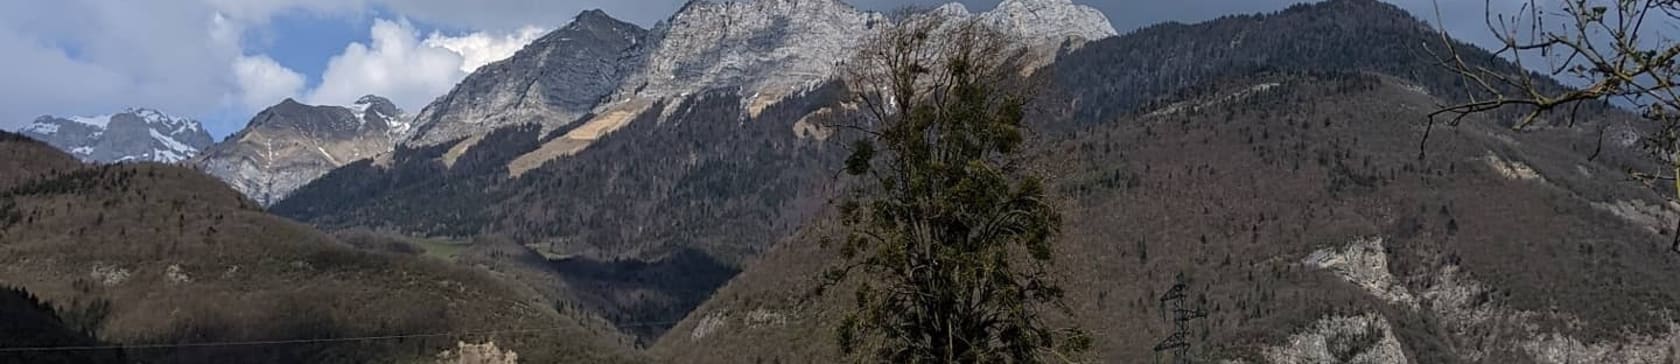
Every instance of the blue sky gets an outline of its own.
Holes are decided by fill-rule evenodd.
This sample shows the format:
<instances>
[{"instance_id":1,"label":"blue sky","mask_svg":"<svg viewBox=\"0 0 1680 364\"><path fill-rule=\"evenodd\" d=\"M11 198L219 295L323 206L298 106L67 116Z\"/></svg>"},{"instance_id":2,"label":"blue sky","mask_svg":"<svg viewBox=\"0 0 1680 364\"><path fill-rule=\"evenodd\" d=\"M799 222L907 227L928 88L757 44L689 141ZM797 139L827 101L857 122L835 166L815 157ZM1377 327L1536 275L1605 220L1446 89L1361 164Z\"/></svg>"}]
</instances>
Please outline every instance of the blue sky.
<instances>
[{"instance_id":1,"label":"blue sky","mask_svg":"<svg viewBox=\"0 0 1680 364\"><path fill-rule=\"evenodd\" d=\"M354 42L366 43L371 40L367 31L373 19L366 16L352 16L325 14L299 10L292 10L278 15L269 27L248 31L242 48L251 53L267 53L282 65L308 76L311 85L319 82L320 72L325 69L330 58L343 51L344 45ZM418 28L429 30L423 23ZM389 18L388 14L373 15Z\"/></svg>"},{"instance_id":2,"label":"blue sky","mask_svg":"<svg viewBox=\"0 0 1680 364\"><path fill-rule=\"evenodd\" d=\"M287 97L318 104L346 104L365 93L385 95L413 113L481 64L509 55L526 42L563 25L582 10L599 8L618 18L647 27L677 11L683 0L62 0L48 1L0 1L0 55L0 77L9 83L0 89L0 129L14 129L41 115L97 115L132 106L156 108L174 114L199 118L217 138L238 131L256 111ZM1228 14L1274 11L1301 0L1073 0L1102 10L1121 32L1164 21L1194 22ZM1486 35L1482 23L1483 0L1441 0L1448 28L1462 35ZM852 5L871 10L938 5L942 0L851 0ZM1434 0L1389 0L1432 20ZM993 8L1001 0L962 0L972 11ZM1496 8L1525 0L1493 0Z\"/></svg>"}]
</instances>

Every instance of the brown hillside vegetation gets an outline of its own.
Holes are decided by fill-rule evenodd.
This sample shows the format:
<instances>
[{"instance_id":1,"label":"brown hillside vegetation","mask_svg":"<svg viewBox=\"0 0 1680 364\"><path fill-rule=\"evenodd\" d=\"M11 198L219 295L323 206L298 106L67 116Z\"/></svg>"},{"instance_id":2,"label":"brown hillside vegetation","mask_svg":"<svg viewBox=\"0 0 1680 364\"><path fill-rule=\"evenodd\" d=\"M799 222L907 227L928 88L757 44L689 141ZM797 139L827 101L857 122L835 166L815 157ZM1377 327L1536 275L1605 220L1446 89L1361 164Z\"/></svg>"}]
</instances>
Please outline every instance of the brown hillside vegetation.
<instances>
[{"instance_id":1,"label":"brown hillside vegetation","mask_svg":"<svg viewBox=\"0 0 1680 364\"><path fill-rule=\"evenodd\" d=\"M80 167L80 163L73 157L58 150L50 145L16 134L0 131L0 154L6 157L0 159L0 171L8 172L0 175L0 189L5 189L38 177Z\"/></svg>"},{"instance_id":2,"label":"brown hillside vegetation","mask_svg":"<svg viewBox=\"0 0 1680 364\"><path fill-rule=\"evenodd\" d=\"M598 318L556 306L531 288L473 269L419 256L358 250L305 226L268 215L219 181L190 169L156 164L120 164L76 168L53 172L12 165L0 175L43 174L41 178L0 190L0 284L24 287L52 304L76 328L93 332L103 341L124 344L156 344L305 339L537 329L533 332L339 343L130 350L129 357L143 361L224 363L381 362L428 360L461 341L472 343L492 342L532 362L596 362L633 361L628 342ZM0 142L0 149L16 149L33 142L13 138Z\"/></svg>"},{"instance_id":3,"label":"brown hillside vegetation","mask_svg":"<svg viewBox=\"0 0 1680 364\"><path fill-rule=\"evenodd\" d=\"M1208 310L1209 317L1192 323L1191 354L1199 361L1277 362L1282 361L1335 362L1406 359L1412 362L1625 362L1637 358L1676 360L1670 349L1680 338L1663 312L1680 308L1679 256L1663 253L1666 216L1673 213L1656 193L1618 177L1622 168L1642 162L1613 137L1597 159L1590 160L1600 126L1615 133L1625 127L1616 115L1595 118L1585 129L1545 128L1518 135L1500 128L1473 126L1436 130L1425 157L1418 159L1423 117L1439 101L1410 83L1368 74L1243 77L1207 87L1157 109L1079 131L1072 139L1041 141L1036 154L1062 200L1067 219L1057 259L1073 322L1094 334L1097 346L1092 362L1146 363L1161 358L1151 348L1173 332L1157 299L1181 276L1188 285L1189 305ZM809 362L836 359L833 330L849 300L842 288L824 296L807 296L835 252L819 242L834 232L832 225L815 225L772 249L661 339L653 353L667 362Z\"/></svg>"},{"instance_id":4,"label":"brown hillside vegetation","mask_svg":"<svg viewBox=\"0 0 1680 364\"><path fill-rule=\"evenodd\" d=\"M766 108L755 120L740 120L742 99L725 92L710 92L670 106L671 116L661 122L660 115L667 105L660 104L575 155L554 159L510 179L508 166L514 160L566 135L566 127L543 135L534 124L505 127L482 137L449 166L441 160L452 146L397 150L389 167L363 161L333 171L270 209L273 213L327 229L370 228L418 236L467 241L476 236L503 236L537 251L552 261L586 308L625 326L624 331L650 342L669 326L644 326L647 322L676 322L737 271L739 263L793 232L823 201L816 191L836 172L825 167L839 161L844 151L836 141L797 137L794 126L800 118L831 103L836 87L823 87Z\"/></svg>"}]
</instances>

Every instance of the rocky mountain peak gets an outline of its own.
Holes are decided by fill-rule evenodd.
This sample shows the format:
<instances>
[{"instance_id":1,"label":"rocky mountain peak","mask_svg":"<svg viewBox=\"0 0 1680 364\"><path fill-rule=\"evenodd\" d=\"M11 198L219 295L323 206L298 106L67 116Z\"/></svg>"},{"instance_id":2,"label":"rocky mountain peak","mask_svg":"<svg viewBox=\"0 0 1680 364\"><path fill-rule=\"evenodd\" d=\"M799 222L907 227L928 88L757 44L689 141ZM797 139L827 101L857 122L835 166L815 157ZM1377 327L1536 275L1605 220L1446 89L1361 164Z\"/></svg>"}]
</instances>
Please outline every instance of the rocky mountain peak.
<instances>
[{"instance_id":1,"label":"rocky mountain peak","mask_svg":"<svg viewBox=\"0 0 1680 364\"><path fill-rule=\"evenodd\" d=\"M751 0L747 1L692 1L653 32L655 43L645 56L643 68L621 85L618 99L641 98L659 99L684 96L715 88L738 87L759 104L765 104L828 79L834 71L834 55L850 52L875 21L885 19L881 14L864 12L837 0Z\"/></svg>"},{"instance_id":2,"label":"rocky mountain peak","mask_svg":"<svg viewBox=\"0 0 1680 364\"><path fill-rule=\"evenodd\" d=\"M605 12L599 9L589 9L579 13L568 26L579 26L579 27L591 25L608 25L614 23L622 23L622 21L612 17Z\"/></svg>"},{"instance_id":3,"label":"rocky mountain peak","mask_svg":"<svg viewBox=\"0 0 1680 364\"><path fill-rule=\"evenodd\" d=\"M391 127L395 123L404 123L401 119L406 116L404 112L392 102L386 98L370 94L360 98L349 107L356 114L356 119L372 125L383 127Z\"/></svg>"},{"instance_id":4,"label":"rocky mountain peak","mask_svg":"<svg viewBox=\"0 0 1680 364\"><path fill-rule=\"evenodd\" d=\"M297 101L291 98L286 98L279 102L275 105L268 108L269 109L297 109L306 108L310 106Z\"/></svg>"},{"instance_id":5,"label":"rocky mountain peak","mask_svg":"<svg viewBox=\"0 0 1680 364\"><path fill-rule=\"evenodd\" d=\"M391 151L397 141L404 137L409 129L406 114L388 99L374 95L365 95L349 106L312 105L304 104L292 99L286 99L258 113L245 128L209 150L194 161L205 171L221 179L259 203L266 205L276 202L297 188L344 164Z\"/></svg>"},{"instance_id":6,"label":"rocky mountain peak","mask_svg":"<svg viewBox=\"0 0 1680 364\"><path fill-rule=\"evenodd\" d=\"M1059 42L1071 39L1086 41L1096 40L1113 36L1118 34L1106 16L1094 8L1073 3L1072 0L1005 0L994 9L981 15L983 20L1037 42Z\"/></svg>"},{"instance_id":7,"label":"rocky mountain peak","mask_svg":"<svg viewBox=\"0 0 1680 364\"><path fill-rule=\"evenodd\" d=\"M737 88L746 99L744 107L752 117L767 105L832 78L838 56L850 54L874 26L890 20L882 14L862 11L838 0L757 0L723 1L694 0L654 30L649 51L644 57L642 69L623 84L614 100L680 98L710 89ZM1068 40L1090 41L1118 34L1101 11L1066 0L1006 0L995 9L976 15L957 2L931 9L931 14L963 18L975 17L1037 44L1059 45Z\"/></svg>"},{"instance_id":8,"label":"rocky mountain peak","mask_svg":"<svg viewBox=\"0 0 1680 364\"><path fill-rule=\"evenodd\" d=\"M400 113L400 109L390 100L380 96L369 94L359 98L352 104L358 106L367 106L369 110L376 111L386 114L395 114Z\"/></svg>"},{"instance_id":9,"label":"rocky mountain peak","mask_svg":"<svg viewBox=\"0 0 1680 364\"><path fill-rule=\"evenodd\" d=\"M427 106L414 118L415 130L405 143L431 145L460 140L485 133L503 126L530 123L540 124L549 129L570 123L589 113L619 86L623 75L631 69L647 31L633 24L620 21L597 10L582 12L568 25L543 36L507 59L489 64L475 71L448 93Z\"/></svg>"}]
</instances>

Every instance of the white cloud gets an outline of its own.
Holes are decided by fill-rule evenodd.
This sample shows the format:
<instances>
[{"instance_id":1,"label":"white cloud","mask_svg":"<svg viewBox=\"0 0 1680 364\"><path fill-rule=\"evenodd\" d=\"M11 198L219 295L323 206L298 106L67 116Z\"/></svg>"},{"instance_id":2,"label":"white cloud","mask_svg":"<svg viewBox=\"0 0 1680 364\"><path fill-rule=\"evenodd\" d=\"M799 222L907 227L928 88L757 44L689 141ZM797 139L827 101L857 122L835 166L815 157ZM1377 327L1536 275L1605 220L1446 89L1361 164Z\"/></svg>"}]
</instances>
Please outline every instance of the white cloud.
<instances>
[{"instance_id":1,"label":"white cloud","mask_svg":"<svg viewBox=\"0 0 1680 364\"><path fill-rule=\"evenodd\" d=\"M469 73L484 65L510 57L520 49L545 34L548 30L532 26L527 26L514 33L498 36L481 32L458 37L450 37L434 32L422 43L427 46L447 49L464 57L464 61L461 66L461 71Z\"/></svg>"},{"instance_id":2,"label":"white cloud","mask_svg":"<svg viewBox=\"0 0 1680 364\"><path fill-rule=\"evenodd\" d=\"M221 0L143 1L62 0L56 1L0 1L0 65L0 77L8 86L0 88L0 129L14 129L43 114L68 115L102 114L128 106L153 107L181 115L204 117L213 134L224 135L243 127L250 115L284 97L313 95L348 102L329 95L372 92L386 94L411 109L444 92L464 75L462 65L480 65L507 51L507 43L528 38L518 26L483 28L448 22L433 23L455 29L508 29L502 32L456 37L434 36L454 49L452 57L440 56L437 47L423 47L421 38L410 33L382 50L379 42L370 42L358 56L340 55L338 71L318 90L309 93L300 86L310 78L275 63L262 49L244 49L246 31L265 28L275 15L294 10L327 15L367 15L376 4L403 15L384 0ZM391 60L382 64L392 68L380 74L356 71L379 63L375 59ZM524 18L547 17L562 21L569 16L556 14L527 14Z\"/></svg>"},{"instance_id":3,"label":"white cloud","mask_svg":"<svg viewBox=\"0 0 1680 364\"><path fill-rule=\"evenodd\" d=\"M224 14L232 20L241 23L256 25L266 24L275 14L290 10L304 10L322 14L364 12L370 3L364 0L203 0L201 1L217 12Z\"/></svg>"},{"instance_id":4,"label":"white cloud","mask_svg":"<svg viewBox=\"0 0 1680 364\"><path fill-rule=\"evenodd\" d=\"M0 88L0 128L12 128L42 114L72 115L105 113L127 106L147 106L189 114L218 107L232 81L227 67L238 54L238 42L214 36L219 33L213 26L214 13L200 5L187 2L147 2L68 0L64 1L0 1L0 55L0 79L5 79L8 87Z\"/></svg>"},{"instance_id":5,"label":"white cloud","mask_svg":"<svg viewBox=\"0 0 1680 364\"><path fill-rule=\"evenodd\" d=\"M516 33L499 35L480 32L457 37L434 33L422 42L413 26L405 20L392 21L380 19L375 21L370 30L371 45L353 42L340 54L332 58L322 76L320 85L309 93L307 102L317 104L342 105L351 103L362 95L373 94L386 97L404 109L416 111L434 98L445 93L472 71L485 64L506 58L542 34L540 29L528 27Z\"/></svg>"},{"instance_id":6,"label":"white cloud","mask_svg":"<svg viewBox=\"0 0 1680 364\"><path fill-rule=\"evenodd\" d=\"M296 97L304 89L305 79L302 75L279 64L268 56L239 57L233 64L233 72L239 87L239 101L246 110L258 110L274 104L285 98Z\"/></svg>"}]
</instances>

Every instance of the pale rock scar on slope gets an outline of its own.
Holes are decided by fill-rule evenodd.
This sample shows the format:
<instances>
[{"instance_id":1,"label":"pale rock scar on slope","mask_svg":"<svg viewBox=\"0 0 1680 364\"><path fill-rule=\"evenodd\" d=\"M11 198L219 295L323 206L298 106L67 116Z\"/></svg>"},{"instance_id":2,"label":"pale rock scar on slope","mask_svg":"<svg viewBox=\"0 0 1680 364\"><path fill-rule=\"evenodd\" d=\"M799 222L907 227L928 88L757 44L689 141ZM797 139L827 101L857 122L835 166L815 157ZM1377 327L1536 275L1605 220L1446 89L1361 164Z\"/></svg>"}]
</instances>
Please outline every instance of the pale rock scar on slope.
<instances>
[{"instance_id":1,"label":"pale rock scar on slope","mask_svg":"<svg viewBox=\"0 0 1680 364\"><path fill-rule=\"evenodd\" d=\"M602 137L626 125L651 107L655 103L648 99L635 99L607 108L602 115L588 120L576 128L557 138L545 143L536 150L520 156L509 163L508 168L509 176L516 178L550 160L560 157L574 155Z\"/></svg>"}]
</instances>

